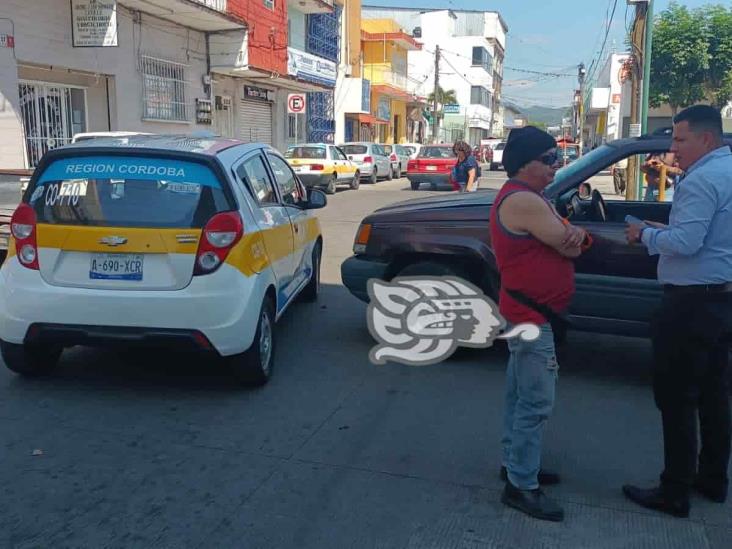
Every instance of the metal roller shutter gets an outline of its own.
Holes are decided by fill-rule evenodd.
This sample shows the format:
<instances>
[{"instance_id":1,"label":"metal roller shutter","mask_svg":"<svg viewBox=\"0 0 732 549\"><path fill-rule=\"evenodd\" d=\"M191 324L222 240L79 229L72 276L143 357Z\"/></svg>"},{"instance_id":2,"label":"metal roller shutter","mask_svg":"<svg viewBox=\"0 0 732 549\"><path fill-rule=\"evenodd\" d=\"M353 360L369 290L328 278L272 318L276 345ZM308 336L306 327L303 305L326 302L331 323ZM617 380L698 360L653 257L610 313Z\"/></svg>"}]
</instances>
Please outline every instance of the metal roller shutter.
<instances>
[{"instance_id":1,"label":"metal roller shutter","mask_svg":"<svg viewBox=\"0 0 732 549\"><path fill-rule=\"evenodd\" d=\"M261 142L272 144L272 112L271 103L264 101L260 101L245 99L241 99L239 113L239 138L248 142Z\"/></svg>"}]
</instances>

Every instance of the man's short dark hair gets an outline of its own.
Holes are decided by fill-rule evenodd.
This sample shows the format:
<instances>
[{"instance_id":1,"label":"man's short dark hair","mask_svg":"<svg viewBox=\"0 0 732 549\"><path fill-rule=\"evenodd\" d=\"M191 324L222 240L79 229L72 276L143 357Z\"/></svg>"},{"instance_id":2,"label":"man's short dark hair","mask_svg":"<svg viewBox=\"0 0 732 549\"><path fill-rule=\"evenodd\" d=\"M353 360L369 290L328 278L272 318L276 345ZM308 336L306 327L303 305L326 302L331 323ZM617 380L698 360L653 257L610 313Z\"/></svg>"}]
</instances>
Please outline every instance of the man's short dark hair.
<instances>
[{"instance_id":1,"label":"man's short dark hair","mask_svg":"<svg viewBox=\"0 0 732 549\"><path fill-rule=\"evenodd\" d=\"M696 105L687 108L678 113L673 119L674 125L687 120L691 130L695 132L708 131L712 132L717 137L722 138L723 133L722 118L719 110L707 105Z\"/></svg>"}]
</instances>

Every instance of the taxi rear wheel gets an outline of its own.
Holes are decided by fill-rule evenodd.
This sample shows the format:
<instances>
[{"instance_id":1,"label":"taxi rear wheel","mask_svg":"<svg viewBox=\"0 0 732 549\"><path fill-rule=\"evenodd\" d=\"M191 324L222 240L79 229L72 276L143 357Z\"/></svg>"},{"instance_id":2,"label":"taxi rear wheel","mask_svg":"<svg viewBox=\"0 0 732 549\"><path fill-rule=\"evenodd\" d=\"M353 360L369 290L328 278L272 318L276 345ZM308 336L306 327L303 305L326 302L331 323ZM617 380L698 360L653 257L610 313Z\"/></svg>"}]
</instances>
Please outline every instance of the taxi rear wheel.
<instances>
[{"instance_id":1,"label":"taxi rear wheel","mask_svg":"<svg viewBox=\"0 0 732 549\"><path fill-rule=\"evenodd\" d=\"M275 339L274 334L275 317L273 301L268 295L263 302L254 339L249 349L243 353L228 358L229 366L234 376L242 383L249 386L261 386L269 381L274 364Z\"/></svg>"},{"instance_id":2,"label":"taxi rear wheel","mask_svg":"<svg viewBox=\"0 0 732 549\"><path fill-rule=\"evenodd\" d=\"M350 184L350 188L353 190L357 190L359 188L360 184L360 173L357 171L354 175L354 176Z\"/></svg>"},{"instance_id":3,"label":"taxi rear wheel","mask_svg":"<svg viewBox=\"0 0 732 549\"><path fill-rule=\"evenodd\" d=\"M307 302L316 302L319 293L320 279L320 271L322 252L321 245L319 241L314 247L312 254L312 265L313 269L310 280L301 293L302 299Z\"/></svg>"},{"instance_id":4,"label":"taxi rear wheel","mask_svg":"<svg viewBox=\"0 0 732 549\"><path fill-rule=\"evenodd\" d=\"M59 346L48 346L44 347L29 345L8 343L3 341L0 344L0 351L7 367L12 371L23 376L31 377L44 375L50 373L57 365L63 349Z\"/></svg>"},{"instance_id":5,"label":"taxi rear wheel","mask_svg":"<svg viewBox=\"0 0 732 549\"><path fill-rule=\"evenodd\" d=\"M336 174L332 174L332 175L329 179L325 192L328 194L334 194L336 193L337 183L337 176Z\"/></svg>"},{"instance_id":6,"label":"taxi rear wheel","mask_svg":"<svg viewBox=\"0 0 732 549\"><path fill-rule=\"evenodd\" d=\"M372 184L376 184L378 180L378 175L377 170L374 166L374 168L370 177L370 178L369 182Z\"/></svg>"}]
</instances>

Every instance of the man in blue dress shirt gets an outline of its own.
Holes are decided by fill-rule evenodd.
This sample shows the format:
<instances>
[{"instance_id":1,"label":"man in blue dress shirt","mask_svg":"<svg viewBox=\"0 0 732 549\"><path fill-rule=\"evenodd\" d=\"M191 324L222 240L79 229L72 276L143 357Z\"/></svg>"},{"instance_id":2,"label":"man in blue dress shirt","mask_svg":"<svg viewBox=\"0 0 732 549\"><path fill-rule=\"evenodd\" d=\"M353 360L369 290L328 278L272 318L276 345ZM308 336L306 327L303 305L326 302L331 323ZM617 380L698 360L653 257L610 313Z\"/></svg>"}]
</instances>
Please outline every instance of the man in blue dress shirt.
<instances>
[{"instance_id":1,"label":"man in blue dress shirt","mask_svg":"<svg viewBox=\"0 0 732 549\"><path fill-rule=\"evenodd\" d=\"M708 106L693 106L675 116L671 152L675 153L680 167L686 174L676 186L668 226L651 222L628 226L626 233L629 242L642 242L650 255L659 255L658 278L664 289L662 303L653 320L652 335L654 356L653 385L655 401L662 415L664 445L664 468L658 488L644 489L627 485L622 488L627 498L643 506L681 517L689 516L689 492L693 489L712 501L723 503L727 498L731 429L727 363L728 359L727 340L732 328L732 151L723 142L720 111ZM697 415L700 424L701 450L697 456Z\"/></svg>"}]
</instances>

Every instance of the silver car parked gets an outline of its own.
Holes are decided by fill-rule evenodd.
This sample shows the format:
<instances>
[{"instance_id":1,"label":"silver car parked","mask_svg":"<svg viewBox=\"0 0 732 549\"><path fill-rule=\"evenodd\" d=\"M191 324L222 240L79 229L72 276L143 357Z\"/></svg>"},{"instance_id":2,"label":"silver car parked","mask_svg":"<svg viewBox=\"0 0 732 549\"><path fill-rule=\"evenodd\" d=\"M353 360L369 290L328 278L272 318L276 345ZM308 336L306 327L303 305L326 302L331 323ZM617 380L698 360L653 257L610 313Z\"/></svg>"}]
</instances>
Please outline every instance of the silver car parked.
<instances>
[{"instance_id":1,"label":"silver car parked","mask_svg":"<svg viewBox=\"0 0 732 549\"><path fill-rule=\"evenodd\" d=\"M407 173L408 164L410 157L410 152L406 147L396 144L398 145L383 145L384 149L390 158L394 178L400 178L402 173Z\"/></svg>"},{"instance_id":2,"label":"silver car parked","mask_svg":"<svg viewBox=\"0 0 732 549\"><path fill-rule=\"evenodd\" d=\"M368 142L351 142L340 145L341 150L347 155L348 159L352 161L358 166L360 175L362 179L368 179L369 182L376 183L379 178L385 178L390 181L393 176L392 164L382 145Z\"/></svg>"}]
</instances>

